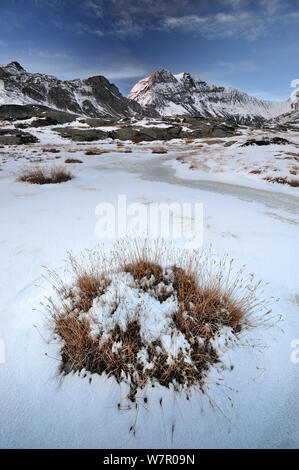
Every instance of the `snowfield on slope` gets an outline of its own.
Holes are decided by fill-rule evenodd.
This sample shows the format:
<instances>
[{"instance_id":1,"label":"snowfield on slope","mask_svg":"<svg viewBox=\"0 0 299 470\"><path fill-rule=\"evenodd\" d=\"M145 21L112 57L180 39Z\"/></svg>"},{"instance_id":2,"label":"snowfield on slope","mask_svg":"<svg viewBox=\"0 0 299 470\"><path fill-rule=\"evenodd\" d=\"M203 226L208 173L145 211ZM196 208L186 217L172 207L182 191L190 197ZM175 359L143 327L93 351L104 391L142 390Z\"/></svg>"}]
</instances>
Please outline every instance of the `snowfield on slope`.
<instances>
[{"instance_id":1,"label":"snowfield on slope","mask_svg":"<svg viewBox=\"0 0 299 470\"><path fill-rule=\"evenodd\" d=\"M5 346L5 362L0 365L1 409L0 426L0 446L11 448L241 448L295 448L298 444L298 389L299 365L291 361L292 343L299 336L298 293L298 231L299 221L298 188L266 182L263 178L264 174L287 174L296 162L286 158L276 159L276 155L290 157L286 152L298 153L298 137L294 134L284 134L293 145L239 148L249 135L222 140L237 140L231 147L224 147L222 143L209 145L201 138L188 144L179 140L162 143L169 150L166 155L152 154L152 149L162 146L160 142L134 144L109 140L77 145L47 128L29 130L42 141L37 144L0 148L0 252L1 256L0 337ZM92 249L102 242L96 235L95 227L98 219L95 210L100 202L117 204L117 197L122 194L127 195L127 204L138 202L148 205L152 202L204 203L204 247L212 244L213 250L219 256L226 252L240 265L246 264L248 272L265 281L265 295L281 299L274 306L274 313L282 319L270 329L260 327L244 335L244 347L223 351L222 359L225 366L211 369L208 382L209 390L206 396L194 390L189 401L184 395L160 386L146 388L138 399L139 407L128 406L125 387L120 387L113 378L86 373L59 376L60 345L52 341L46 312L41 303L53 292L44 275L43 265L62 273L67 250L77 256L86 248ZM70 165L75 177L71 181L56 185L30 185L16 181L18 173L26 165L63 163L66 158L80 159L84 163ZM108 152L97 155L85 155L90 148L99 148ZM250 174L251 169L268 166L264 173ZM113 239L103 240L106 251L112 247ZM217 181L225 183L228 189L218 192ZM209 187L201 183L205 178L215 183ZM178 248L183 248L183 240L173 240ZM48 151L53 147L60 151L56 155ZM197 168L189 169L191 160ZM256 198L251 195L250 189L254 188Z\"/></svg>"}]
</instances>

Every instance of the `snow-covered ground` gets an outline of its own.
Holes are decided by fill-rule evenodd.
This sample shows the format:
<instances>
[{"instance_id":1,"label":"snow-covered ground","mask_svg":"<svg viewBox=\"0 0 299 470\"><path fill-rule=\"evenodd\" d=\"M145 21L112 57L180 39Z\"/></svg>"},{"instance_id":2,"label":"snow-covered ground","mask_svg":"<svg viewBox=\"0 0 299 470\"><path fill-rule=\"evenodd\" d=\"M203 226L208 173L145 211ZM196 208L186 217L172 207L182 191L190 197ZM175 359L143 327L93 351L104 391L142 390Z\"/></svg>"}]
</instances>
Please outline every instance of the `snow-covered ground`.
<instances>
[{"instance_id":1,"label":"snow-covered ground","mask_svg":"<svg viewBox=\"0 0 299 470\"><path fill-rule=\"evenodd\" d=\"M299 438L298 419L299 365L291 361L292 341L299 337L298 284L298 188L263 181L264 174L285 175L297 161L278 157L290 156L286 152L298 153L299 135L285 135L294 145L239 148L246 136L220 140L237 140L231 147L223 147L222 143L210 145L199 140L187 144L178 140L165 143L168 153L162 155L150 153L162 142L137 144L108 141L86 144L73 143L46 129L31 131L41 139L41 144L0 148L0 247L1 259L0 282L0 338L5 344L5 362L0 365L1 410L0 419L0 447L29 448L35 447L48 448L76 447L95 448L156 448L297 447ZM88 375L84 378L72 373L62 378L57 374L60 361L59 345L52 340L43 305L44 297L51 294L51 287L45 279L43 266L62 272L66 253L71 249L76 256L85 248L93 248L101 241L97 238L95 228L98 217L94 212L100 202L117 203L117 195L127 195L127 203L176 202L204 203L204 244L220 255L226 251L240 265L246 264L248 272L265 281L265 295L281 299L274 304L274 314L283 319L268 330L261 327L244 336L244 346L224 352L225 371L214 369L210 372L208 397L194 390L190 400L160 386L145 389L137 400L138 406L128 409L125 391L111 378ZM21 168L38 162L63 163L66 158L78 158L84 163L72 165L75 178L64 184L39 186L17 182L16 177ZM88 156L84 153L91 148L101 148L110 152ZM252 175L251 169L266 167L265 173ZM61 153L41 152L52 147L59 149ZM104 240L107 251L112 246L113 240ZM184 241L176 240L176 245L181 248ZM194 161L195 169L189 168L189 161ZM129 429L134 425L135 435ZM123 152L130 147L132 153Z\"/></svg>"},{"instance_id":2,"label":"snow-covered ground","mask_svg":"<svg viewBox=\"0 0 299 470\"><path fill-rule=\"evenodd\" d=\"M218 181L260 189L271 190L298 195L299 179L299 134L294 132L282 133L260 130L243 129L241 135L235 137L222 139L198 139L188 144L188 151L169 163L175 169L176 177L189 180ZM291 144L283 145L274 144L261 146L255 145L240 147L245 142L254 139L261 140L265 138L272 138L278 136L288 140ZM289 181L297 181L298 186L273 182L266 179L285 178Z\"/></svg>"}]
</instances>

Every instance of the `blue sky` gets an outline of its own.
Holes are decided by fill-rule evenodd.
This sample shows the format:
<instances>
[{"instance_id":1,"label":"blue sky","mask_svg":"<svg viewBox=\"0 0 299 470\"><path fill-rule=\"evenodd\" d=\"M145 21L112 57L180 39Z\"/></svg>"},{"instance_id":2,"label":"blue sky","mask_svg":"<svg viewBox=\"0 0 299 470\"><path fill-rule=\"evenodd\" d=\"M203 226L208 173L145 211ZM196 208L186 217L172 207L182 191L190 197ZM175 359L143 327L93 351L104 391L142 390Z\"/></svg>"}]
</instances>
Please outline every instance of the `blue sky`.
<instances>
[{"instance_id":1,"label":"blue sky","mask_svg":"<svg viewBox=\"0 0 299 470\"><path fill-rule=\"evenodd\" d=\"M174 73L186 71L209 82L238 88L260 98L278 100L287 99L291 92L290 81L299 77L299 0L128 0L0 0L0 64L18 60L28 71L48 73L64 79L81 78L93 75L103 75L118 86L122 93L127 94L138 80L158 69L164 68Z\"/></svg>"}]
</instances>

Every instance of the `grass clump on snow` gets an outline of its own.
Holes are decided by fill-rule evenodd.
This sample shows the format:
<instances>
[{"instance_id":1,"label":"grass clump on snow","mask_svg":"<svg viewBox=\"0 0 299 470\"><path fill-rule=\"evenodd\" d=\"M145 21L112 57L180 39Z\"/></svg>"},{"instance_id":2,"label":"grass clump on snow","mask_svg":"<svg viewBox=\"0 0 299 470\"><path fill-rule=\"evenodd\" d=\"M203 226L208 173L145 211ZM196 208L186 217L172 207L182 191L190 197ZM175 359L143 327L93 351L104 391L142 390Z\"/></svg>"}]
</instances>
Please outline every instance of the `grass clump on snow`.
<instances>
[{"instance_id":1,"label":"grass clump on snow","mask_svg":"<svg viewBox=\"0 0 299 470\"><path fill-rule=\"evenodd\" d=\"M69 158L65 160L65 163L68 164L83 163L83 161L79 159L75 159Z\"/></svg>"},{"instance_id":2,"label":"grass clump on snow","mask_svg":"<svg viewBox=\"0 0 299 470\"><path fill-rule=\"evenodd\" d=\"M297 178L278 177L266 177L265 180L272 183L286 184L292 187L299 187L299 179Z\"/></svg>"},{"instance_id":3,"label":"grass clump on snow","mask_svg":"<svg viewBox=\"0 0 299 470\"><path fill-rule=\"evenodd\" d=\"M37 184L41 185L48 184L56 184L69 181L73 178L72 173L66 168L62 166L58 166L46 167L39 166L32 168L25 168L18 177L18 181L22 182L26 182L32 184Z\"/></svg>"},{"instance_id":4,"label":"grass clump on snow","mask_svg":"<svg viewBox=\"0 0 299 470\"><path fill-rule=\"evenodd\" d=\"M187 396L193 386L203 391L211 366L221 361L221 350L217 345L222 337L226 344L235 344L242 331L266 320L270 312L267 301L259 300L258 295L261 283L255 283L252 275L246 277L244 268L235 272L232 261L226 257L219 260L209 251L201 254L196 252L179 252L164 241L152 242L126 239L117 243L108 258L101 252L88 252L80 263L70 256L69 261L70 275L68 283L51 274L57 298L49 298L48 306L54 331L60 342L62 360L60 369L62 373L86 371L100 375L104 373L115 378L118 383L125 382L129 387L128 398L134 402L138 390L149 384L154 385L158 383L163 386L185 391Z\"/></svg>"}]
</instances>

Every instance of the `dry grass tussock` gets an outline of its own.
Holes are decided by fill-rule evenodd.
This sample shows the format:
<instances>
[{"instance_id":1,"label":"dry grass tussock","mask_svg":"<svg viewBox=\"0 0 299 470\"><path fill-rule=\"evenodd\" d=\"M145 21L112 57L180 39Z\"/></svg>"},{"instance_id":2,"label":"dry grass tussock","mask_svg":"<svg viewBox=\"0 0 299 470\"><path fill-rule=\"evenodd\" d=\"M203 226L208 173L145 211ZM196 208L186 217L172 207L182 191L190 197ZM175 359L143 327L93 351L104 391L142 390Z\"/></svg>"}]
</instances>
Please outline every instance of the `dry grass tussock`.
<instances>
[{"instance_id":1,"label":"dry grass tussock","mask_svg":"<svg viewBox=\"0 0 299 470\"><path fill-rule=\"evenodd\" d=\"M61 346L61 373L87 371L114 377L118 383L125 382L129 388L128 399L135 402L137 391L149 384L159 384L166 387L173 386L175 390L184 390L188 396L193 387L204 392L206 380L212 365L221 362L221 350L217 348L215 341L228 331L235 342L244 330L266 323L271 319L270 300L260 300L261 282L255 282L253 276L245 274L245 267L235 270L233 261L226 256L219 260L210 250L203 253L195 252L180 252L164 241L151 242L125 239L116 244L108 258L102 251L88 251L79 262L70 255L68 261L69 274L67 283L54 273L49 273L56 294L48 299L47 307L51 320L51 326Z\"/></svg>"},{"instance_id":2,"label":"dry grass tussock","mask_svg":"<svg viewBox=\"0 0 299 470\"><path fill-rule=\"evenodd\" d=\"M60 153L60 150L55 148L50 148L46 147L42 149L42 152L45 153Z\"/></svg>"},{"instance_id":3,"label":"dry grass tussock","mask_svg":"<svg viewBox=\"0 0 299 470\"><path fill-rule=\"evenodd\" d=\"M63 166L54 166L50 167L44 166L35 166L37 167L24 168L18 176L18 181L23 182L42 185L47 184L56 184L69 181L73 178L72 173L68 169Z\"/></svg>"},{"instance_id":4,"label":"dry grass tussock","mask_svg":"<svg viewBox=\"0 0 299 470\"><path fill-rule=\"evenodd\" d=\"M68 164L83 163L83 161L79 159L78 159L69 158L65 160L65 163Z\"/></svg>"},{"instance_id":5,"label":"dry grass tussock","mask_svg":"<svg viewBox=\"0 0 299 470\"><path fill-rule=\"evenodd\" d=\"M159 148L153 148L152 151L153 154L164 154L168 153L168 150L166 148L162 147L157 147Z\"/></svg>"},{"instance_id":6,"label":"dry grass tussock","mask_svg":"<svg viewBox=\"0 0 299 470\"><path fill-rule=\"evenodd\" d=\"M299 179L297 178L278 177L266 177L265 180L272 183L277 183L285 185L286 184L292 187L299 187Z\"/></svg>"},{"instance_id":7,"label":"dry grass tussock","mask_svg":"<svg viewBox=\"0 0 299 470\"><path fill-rule=\"evenodd\" d=\"M106 153L110 153L111 151L106 149L92 148L90 149L85 152L85 155L91 156L94 155L100 155Z\"/></svg>"}]
</instances>

